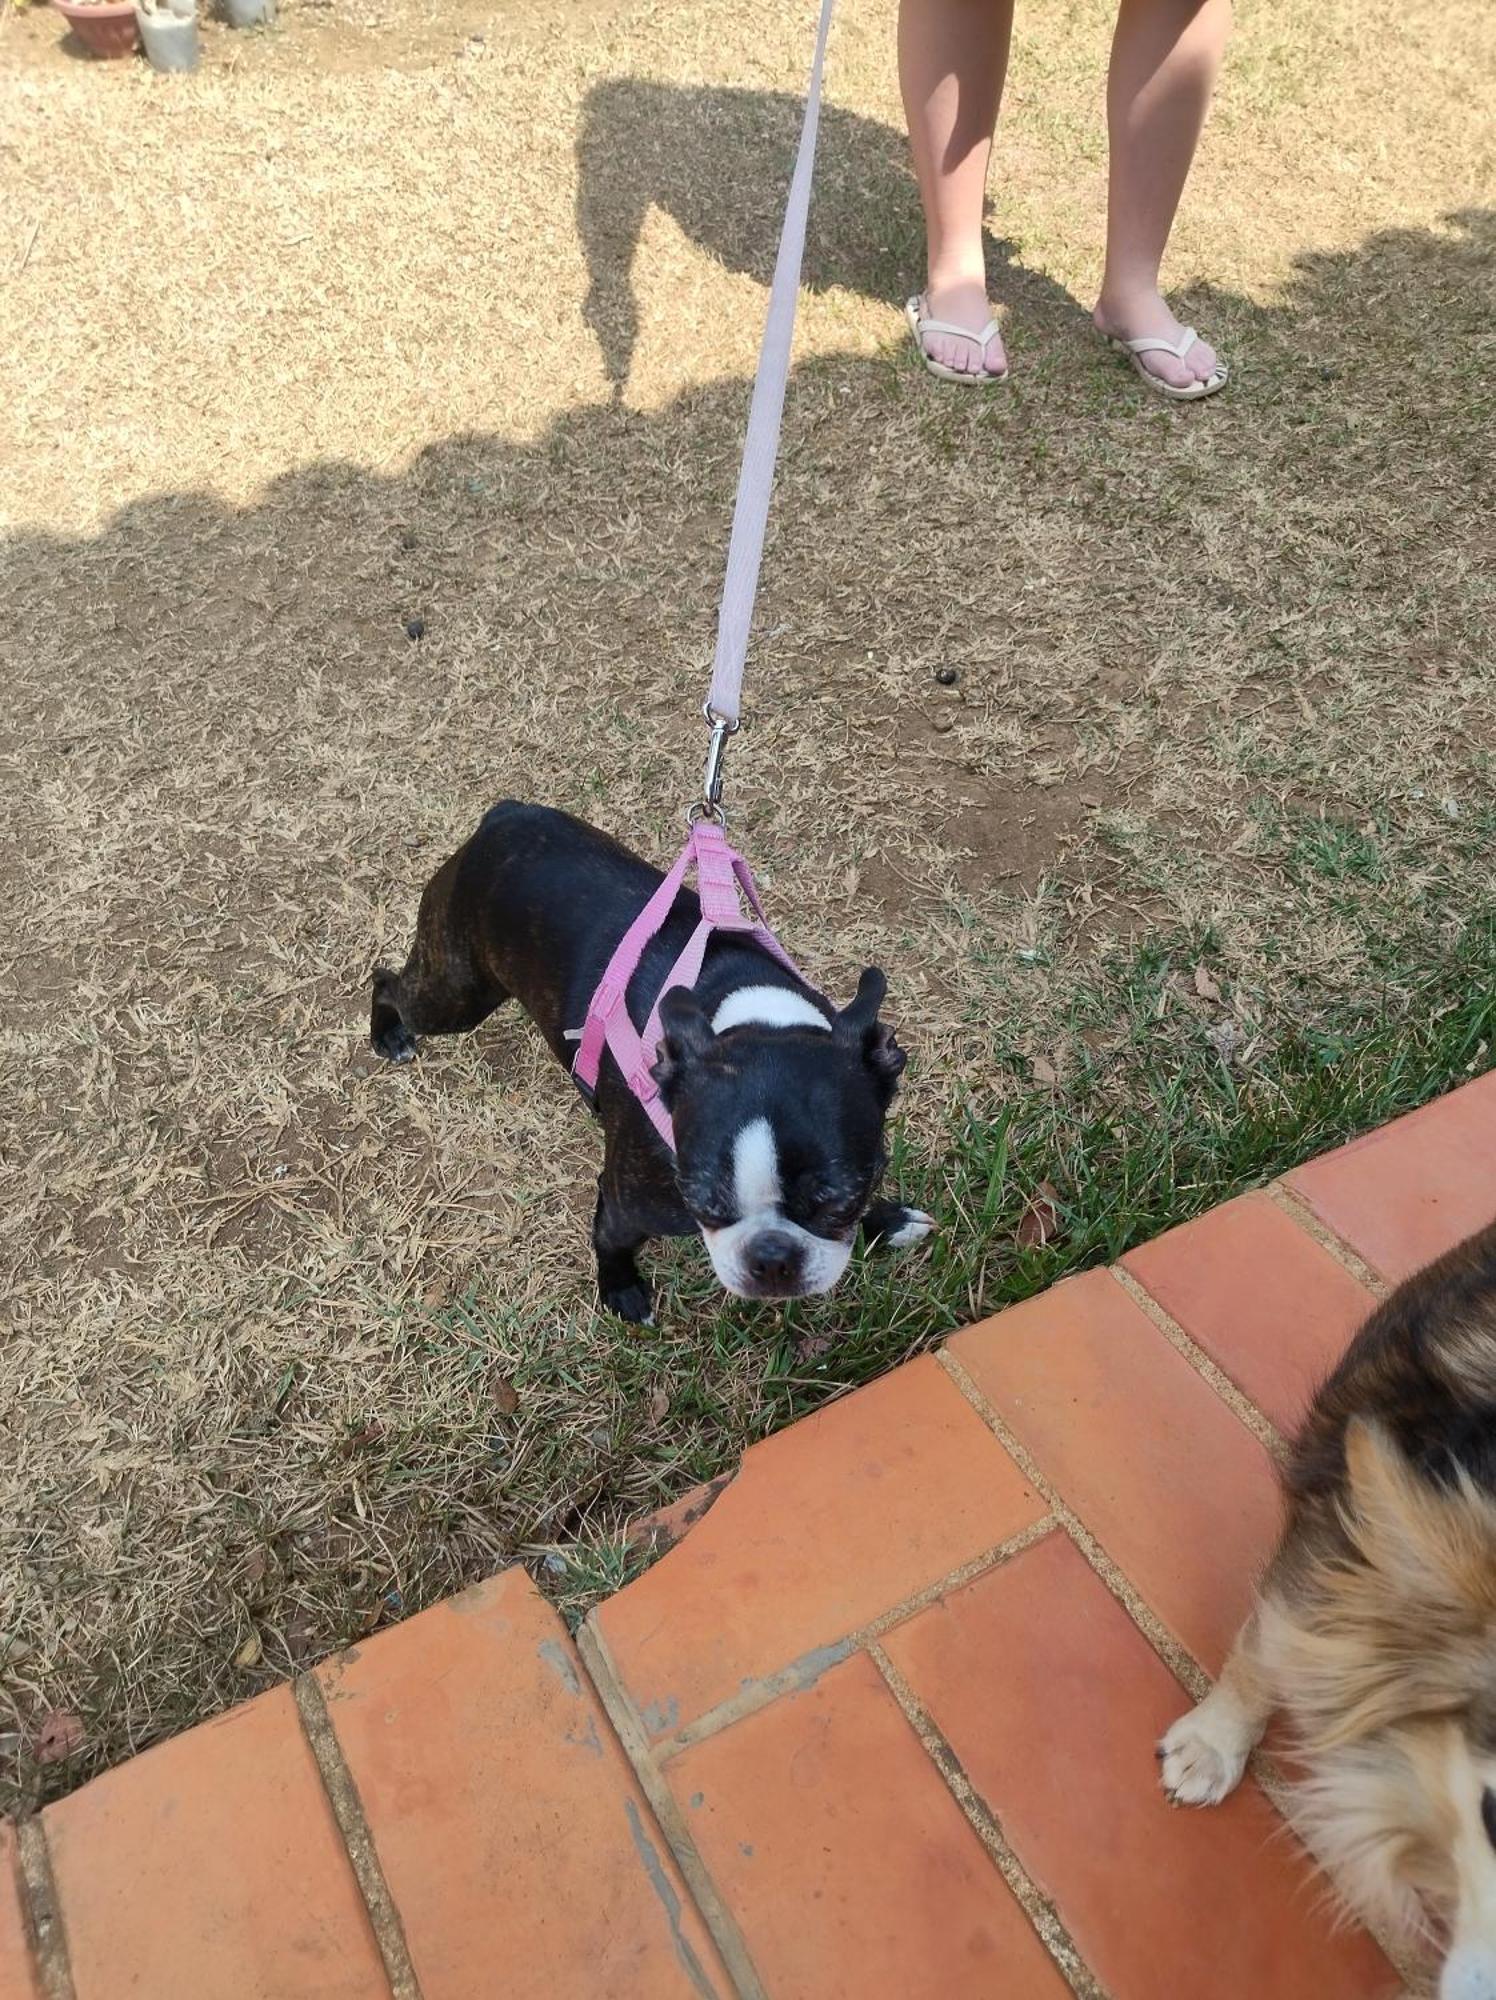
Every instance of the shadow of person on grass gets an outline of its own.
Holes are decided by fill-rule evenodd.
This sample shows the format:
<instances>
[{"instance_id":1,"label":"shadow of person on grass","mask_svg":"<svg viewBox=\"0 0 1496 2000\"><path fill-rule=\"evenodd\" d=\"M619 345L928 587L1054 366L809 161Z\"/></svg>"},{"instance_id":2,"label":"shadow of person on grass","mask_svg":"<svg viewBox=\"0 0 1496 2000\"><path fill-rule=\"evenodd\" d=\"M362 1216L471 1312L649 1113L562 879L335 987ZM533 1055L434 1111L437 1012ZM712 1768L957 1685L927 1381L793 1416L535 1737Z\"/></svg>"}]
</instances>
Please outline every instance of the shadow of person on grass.
<instances>
[{"instance_id":1,"label":"shadow of person on grass","mask_svg":"<svg viewBox=\"0 0 1496 2000\"><path fill-rule=\"evenodd\" d=\"M640 322L631 272L646 217L655 207L669 214L685 234L731 270L769 285L804 107L802 97L734 88L685 88L620 79L596 87L586 99L577 146L577 222L590 277L584 316L602 349L609 378L618 394L627 380ZM899 304L923 283L923 224L905 136L878 121L829 104L822 115L801 282L815 292L837 287ZM1012 245L988 237L990 288L1025 316L1079 309L1075 300L1052 280L1012 263Z\"/></svg>"}]
</instances>

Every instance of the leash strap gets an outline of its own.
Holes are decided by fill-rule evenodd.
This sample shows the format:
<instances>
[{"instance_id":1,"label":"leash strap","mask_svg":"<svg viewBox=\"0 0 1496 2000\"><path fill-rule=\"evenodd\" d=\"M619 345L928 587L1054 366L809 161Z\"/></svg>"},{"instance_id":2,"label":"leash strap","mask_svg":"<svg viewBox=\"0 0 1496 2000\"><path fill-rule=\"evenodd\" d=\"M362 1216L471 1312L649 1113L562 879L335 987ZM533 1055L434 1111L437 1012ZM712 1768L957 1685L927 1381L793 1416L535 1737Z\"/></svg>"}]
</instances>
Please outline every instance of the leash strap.
<instances>
[{"instance_id":1,"label":"leash strap","mask_svg":"<svg viewBox=\"0 0 1496 2000\"><path fill-rule=\"evenodd\" d=\"M718 803L726 738L738 729L743 676L773 487L791 352L820 114L824 61L834 0L823 0L803 120L779 242L752 396L720 605L713 673L705 713L713 731L700 805L693 808L687 846L621 940L590 1003L572 1068L573 1078L590 1102L595 1094L604 1052L610 1051L628 1087L673 1155L673 1128L652 1073L660 1040L660 1001L672 988L696 984L712 934L731 931L748 936L798 978L800 974L769 928L754 878L745 859L727 844ZM695 869L702 917L665 981L642 1033L635 1028L627 1008L627 990L649 943L665 926L691 869Z\"/></svg>"},{"instance_id":2,"label":"leash strap","mask_svg":"<svg viewBox=\"0 0 1496 2000\"><path fill-rule=\"evenodd\" d=\"M824 61L834 0L822 0L816 44L799 143L788 195L752 397L720 606L712 679L707 701L708 719L735 729L739 721L741 689L775 472L806 233L821 102Z\"/></svg>"}]
</instances>

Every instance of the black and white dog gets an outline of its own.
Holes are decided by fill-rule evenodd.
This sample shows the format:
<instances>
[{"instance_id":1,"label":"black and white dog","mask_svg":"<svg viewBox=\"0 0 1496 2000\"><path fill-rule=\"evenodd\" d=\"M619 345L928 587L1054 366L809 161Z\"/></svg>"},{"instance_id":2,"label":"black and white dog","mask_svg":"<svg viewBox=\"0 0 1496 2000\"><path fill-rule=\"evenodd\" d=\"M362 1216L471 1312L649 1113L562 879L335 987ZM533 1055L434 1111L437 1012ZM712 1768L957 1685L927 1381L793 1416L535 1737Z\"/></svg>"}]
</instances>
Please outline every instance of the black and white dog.
<instances>
[{"instance_id":1,"label":"black and white dog","mask_svg":"<svg viewBox=\"0 0 1496 2000\"><path fill-rule=\"evenodd\" d=\"M827 1292L846 1270L856 1232L898 1248L917 1242L934 1227L928 1215L876 1196L885 1167L884 1124L906 1056L878 1014L887 982L876 968L863 971L854 1001L839 1011L747 937L715 934L696 986L666 995L656 1079L675 1128L675 1161L610 1059L604 1059L594 1105L606 1136L593 1235L602 1301L624 1319L647 1324L652 1303L635 1258L647 1238L701 1233L720 1283L742 1298L782 1299ZM374 1049L397 1062L415 1054L415 1035L468 1031L510 997L532 1016L558 1060L570 1069L580 1026L616 945L663 878L661 873L592 827L553 809L505 801L487 812L475 834L433 877L422 895L415 943L403 971L374 975L371 1032ZM698 897L683 890L668 920L645 951L627 994L628 1013L639 1029L699 919Z\"/></svg>"}]
</instances>

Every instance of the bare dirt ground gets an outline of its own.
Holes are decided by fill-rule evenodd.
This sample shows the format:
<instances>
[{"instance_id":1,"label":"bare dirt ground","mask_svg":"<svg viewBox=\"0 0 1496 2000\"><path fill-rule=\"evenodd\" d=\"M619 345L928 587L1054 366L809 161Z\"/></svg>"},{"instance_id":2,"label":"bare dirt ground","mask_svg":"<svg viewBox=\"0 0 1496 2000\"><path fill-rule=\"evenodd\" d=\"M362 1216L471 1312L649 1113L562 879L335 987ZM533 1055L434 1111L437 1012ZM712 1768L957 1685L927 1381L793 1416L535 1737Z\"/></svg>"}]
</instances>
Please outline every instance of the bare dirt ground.
<instances>
[{"instance_id":1,"label":"bare dirt ground","mask_svg":"<svg viewBox=\"0 0 1496 2000\"><path fill-rule=\"evenodd\" d=\"M580 1591L606 1583L621 1527L775 1422L811 1351L818 1392L837 1388L839 1314L880 1315L896 1286L807 1315L813 1346L786 1344L770 1315L720 1310L685 1250L665 1257L662 1329L643 1340L594 1314L585 1239L597 1150L572 1095L518 1018L389 1071L363 1045L367 969L403 954L420 884L496 796L535 795L584 812L663 858L700 764L700 699L747 396L809 47L810 13L775 0L444 8L289 1L271 34L210 33L203 72L187 82L72 58L50 11L0 15L3 714L0 718L0 1786L14 1800L65 1784L517 1554ZM838 22L784 457L731 805L790 945L839 992L868 957L887 964L912 1071L904 1170L939 1208L952 1118L1022 1106L1013 1064L1065 1081L1064 1024L1148 938L1208 940L1241 1043L1358 1018L1454 941L1490 892L1492 551L1496 18L1459 0L1331 0L1305 11L1249 0L1170 264L1190 314L1233 363L1229 394L1186 411L1147 398L1089 332L1102 217L1105 8L1043 0L1023 16L993 190L993 292L1006 309L1015 378L1001 394L943 394L910 364L898 305L918 279L919 217L900 134L889 0ZM1209 991L1182 999L1173 1032L1205 1033Z\"/></svg>"}]
</instances>

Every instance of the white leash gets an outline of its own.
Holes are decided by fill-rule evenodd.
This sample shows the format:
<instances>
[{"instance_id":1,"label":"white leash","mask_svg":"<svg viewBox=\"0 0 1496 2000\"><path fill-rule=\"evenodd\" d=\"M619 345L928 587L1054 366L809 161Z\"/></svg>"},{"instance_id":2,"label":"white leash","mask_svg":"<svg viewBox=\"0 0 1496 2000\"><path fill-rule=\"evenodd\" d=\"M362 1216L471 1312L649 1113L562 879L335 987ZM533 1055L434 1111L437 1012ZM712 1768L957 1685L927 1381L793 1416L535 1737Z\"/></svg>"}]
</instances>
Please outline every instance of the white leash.
<instances>
[{"instance_id":1,"label":"white leash","mask_svg":"<svg viewBox=\"0 0 1496 2000\"><path fill-rule=\"evenodd\" d=\"M794 975L795 967L769 929L751 870L725 839L719 802L726 741L739 728L740 694L775 471L790 359L818 128L824 59L834 0L823 0L803 121L781 232L751 403L720 606L713 676L704 712L712 733L700 799L689 809L690 833L684 850L620 941L588 1005L571 1073L590 1103L594 1101L606 1052L667 1149L674 1151L673 1124L661 1098L655 1071L661 1032L661 1001L674 987L695 985L715 933L745 933ZM668 922L686 877L695 870L701 919L657 994L642 1031L634 1026L627 996L646 949Z\"/></svg>"},{"instance_id":2,"label":"white leash","mask_svg":"<svg viewBox=\"0 0 1496 2000\"><path fill-rule=\"evenodd\" d=\"M739 728L741 690L776 467L809 208L821 102L824 61L834 0L823 0L800 137L785 210L750 409L720 605L712 679L704 711L712 732L701 801L692 814L718 818L725 740Z\"/></svg>"}]
</instances>

